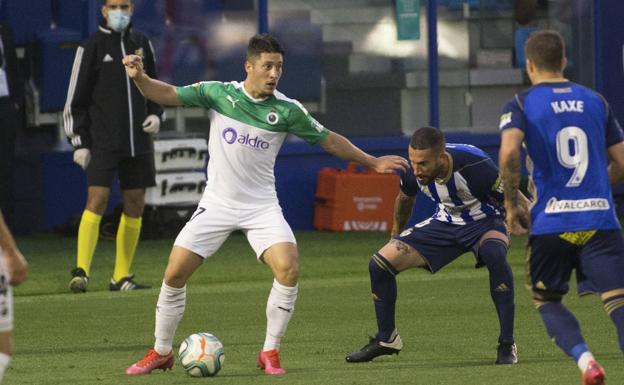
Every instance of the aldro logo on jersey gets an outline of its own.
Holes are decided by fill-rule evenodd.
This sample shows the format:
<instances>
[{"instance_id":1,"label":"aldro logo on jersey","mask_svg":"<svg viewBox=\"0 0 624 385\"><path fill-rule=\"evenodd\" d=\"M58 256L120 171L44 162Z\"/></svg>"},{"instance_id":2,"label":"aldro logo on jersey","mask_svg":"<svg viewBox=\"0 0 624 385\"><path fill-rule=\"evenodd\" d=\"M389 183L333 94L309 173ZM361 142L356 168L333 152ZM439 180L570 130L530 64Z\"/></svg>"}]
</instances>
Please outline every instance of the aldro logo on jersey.
<instances>
[{"instance_id":1,"label":"aldro logo on jersey","mask_svg":"<svg viewBox=\"0 0 624 385\"><path fill-rule=\"evenodd\" d=\"M267 123L274 125L278 123L279 121L279 116L276 111L276 110L273 109L267 114L266 119Z\"/></svg>"},{"instance_id":2,"label":"aldro logo on jersey","mask_svg":"<svg viewBox=\"0 0 624 385\"><path fill-rule=\"evenodd\" d=\"M251 137L249 133L240 136L234 128L228 127L223 131L222 136L225 142L229 144L237 143L251 148L258 149L266 150L270 147L270 143L264 140L259 136Z\"/></svg>"}]
</instances>

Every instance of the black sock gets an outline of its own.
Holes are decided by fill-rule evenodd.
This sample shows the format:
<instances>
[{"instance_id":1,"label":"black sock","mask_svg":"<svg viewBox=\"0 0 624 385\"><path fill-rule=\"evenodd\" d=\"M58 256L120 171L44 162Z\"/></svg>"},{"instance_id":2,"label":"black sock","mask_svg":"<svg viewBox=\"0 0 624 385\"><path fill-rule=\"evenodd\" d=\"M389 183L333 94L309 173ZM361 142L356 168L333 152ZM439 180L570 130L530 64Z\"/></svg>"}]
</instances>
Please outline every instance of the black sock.
<instances>
[{"instance_id":1,"label":"black sock","mask_svg":"<svg viewBox=\"0 0 624 385\"><path fill-rule=\"evenodd\" d=\"M499 342L514 342L514 313L515 309L514 298L514 286L512 270L506 259L507 249L507 245L502 241L498 239L487 239L481 245L479 249L479 256L488 269L489 273L490 287L491 296L497 311L500 325L500 331Z\"/></svg>"},{"instance_id":2,"label":"black sock","mask_svg":"<svg viewBox=\"0 0 624 385\"><path fill-rule=\"evenodd\" d=\"M620 348L624 353L624 294L617 294L603 300L604 305L605 309L613 321L616 327Z\"/></svg>"},{"instance_id":3,"label":"black sock","mask_svg":"<svg viewBox=\"0 0 624 385\"><path fill-rule=\"evenodd\" d=\"M381 255L377 252L371 259L369 263L369 270L373 297L378 327L378 332L376 338L382 341L389 342L395 329L395 306L397 295L397 288L395 276L399 272Z\"/></svg>"}]
</instances>

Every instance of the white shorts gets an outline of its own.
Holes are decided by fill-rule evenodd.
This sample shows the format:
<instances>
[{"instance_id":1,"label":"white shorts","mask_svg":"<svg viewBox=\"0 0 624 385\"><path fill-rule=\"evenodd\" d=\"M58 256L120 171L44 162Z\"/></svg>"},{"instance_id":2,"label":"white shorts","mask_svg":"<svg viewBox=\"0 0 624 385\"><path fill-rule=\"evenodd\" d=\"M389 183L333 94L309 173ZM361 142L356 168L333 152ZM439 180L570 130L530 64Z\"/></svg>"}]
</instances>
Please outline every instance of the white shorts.
<instances>
[{"instance_id":1,"label":"white shorts","mask_svg":"<svg viewBox=\"0 0 624 385\"><path fill-rule=\"evenodd\" d=\"M221 201L216 200L203 199L199 204L197 209L191 218L177 236L174 245L185 248L205 258L215 253L233 231L242 230L258 259L263 252L271 246L278 243L287 242L296 244L296 240L290 227L283 216L282 210L278 203L274 203L248 208L233 207Z\"/></svg>"},{"instance_id":2,"label":"white shorts","mask_svg":"<svg viewBox=\"0 0 624 385\"><path fill-rule=\"evenodd\" d=\"M0 248L0 332L13 331L13 290L9 283L9 277L7 273L4 256Z\"/></svg>"}]
</instances>

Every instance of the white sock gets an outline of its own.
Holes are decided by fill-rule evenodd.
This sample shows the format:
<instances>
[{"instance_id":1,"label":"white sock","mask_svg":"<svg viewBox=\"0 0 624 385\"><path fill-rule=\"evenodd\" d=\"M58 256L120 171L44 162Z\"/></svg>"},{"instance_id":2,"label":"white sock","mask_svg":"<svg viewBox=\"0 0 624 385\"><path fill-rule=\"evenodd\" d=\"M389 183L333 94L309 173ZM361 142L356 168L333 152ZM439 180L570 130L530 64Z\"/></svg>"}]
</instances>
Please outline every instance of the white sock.
<instances>
[{"instance_id":1,"label":"white sock","mask_svg":"<svg viewBox=\"0 0 624 385\"><path fill-rule=\"evenodd\" d=\"M183 316L185 310L186 286L179 288L170 287L163 281L156 308L155 335L156 340L154 346L155 351L161 355L165 355L172 351L173 340L176 329Z\"/></svg>"},{"instance_id":2,"label":"white sock","mask_svg":"<svg viewBox=\"0 0 624 385\"><path fill-rule=\"evenodd\" d=\"M279 350L281 339L285 333L289 322L293 314L298 290L298 286L290 287L284 286L274 280L270 294L268 298L266 310L267 322L267 330L264 344L263 351L267 351L275 349Z\"/></svg>"},{"instance_id":3,"label":"white sock","mask_svg":"<svg viewBox=\"0 0 624 385\"><path fill-rule=\"evenodd\" d=\"M587 370L590 361L596 360L595 359L591 352L587 351L587 352L582 353L577 362L577 364L580 369L583 373Z\"/></svg>"},{"instance_id":4,"label":"white sock","mask_svg":"<svg viewBox=\"0 0 624 385\"><path fill-rule=\"evenodd\" d=\"M8 355L4 353L0 353L0 382L1 382L4 376L6 369L8 368L11 357L11 356Z\"/></svg>"}]
</instances>

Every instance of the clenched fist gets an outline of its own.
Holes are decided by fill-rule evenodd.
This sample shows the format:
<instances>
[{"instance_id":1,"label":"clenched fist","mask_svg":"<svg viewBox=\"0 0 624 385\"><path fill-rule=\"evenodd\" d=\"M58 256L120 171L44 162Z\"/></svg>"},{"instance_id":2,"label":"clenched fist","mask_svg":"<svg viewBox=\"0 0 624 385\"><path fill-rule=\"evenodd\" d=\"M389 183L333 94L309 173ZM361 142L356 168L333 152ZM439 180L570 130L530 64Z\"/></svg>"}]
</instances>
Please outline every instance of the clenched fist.
<instances>
[{"instance_id":1,"label":"clenched fist","mask_svg":"<svg viewBox=\"0 0 624 385\"><path fill-rule=\"evenodd\" d=\"M124 64L126 71L129 77L133 79L141 77L144 73L143 63L141 56L135 55L127 55L122 59L122 63Z\"/></svg>"},{"instance_id":2,"label":"clenched fist","mask_svg":"<svg viewBox=\"0 0 624 385\"><path fill-rule=\"evenodd\" d=\"M159 132L160 126L160 120L156 115L152 114L148 115L143 123L142 128L143 126L143 131L150 134L156 134Z\"/></svg>"},{"instance_id":3,"label":"clenched fist","mask_svg":"<svg viewBox=\"0 0 624 385\"><path fill-rule=\"evenodd\" d=\"M84 170L86 170L91 158L91 154L89 149L85 148L79 148L81 149L76 149L73 154L73 161L77 164Z\"/></svg>"}]
</instances>

